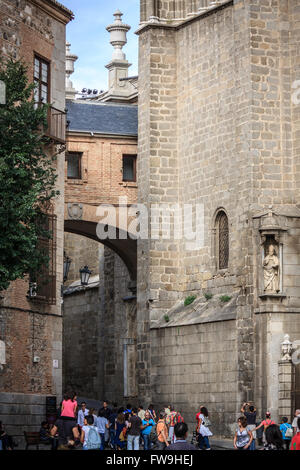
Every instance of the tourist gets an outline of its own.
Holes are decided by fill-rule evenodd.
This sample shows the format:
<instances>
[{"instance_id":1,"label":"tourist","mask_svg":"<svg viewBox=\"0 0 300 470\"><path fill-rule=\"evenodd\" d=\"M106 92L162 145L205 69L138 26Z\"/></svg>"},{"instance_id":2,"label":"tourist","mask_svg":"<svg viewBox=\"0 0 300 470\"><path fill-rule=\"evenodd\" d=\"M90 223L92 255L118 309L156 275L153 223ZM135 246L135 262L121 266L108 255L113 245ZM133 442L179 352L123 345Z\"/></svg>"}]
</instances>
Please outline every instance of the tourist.
<instances>
[{"instance_id":1,"label":"tourist","mask_svg":"<svg viewBox=\"0 0 300 470\"><path fill-rule=\"evenodd\" d=\"M89 414L89 410L86 407L86 403L84 402L81 403L81 408L78 413L77 422L79 430L80 433L81 431L81 430L84 424L84 418Z\"/></svg>"},{"instance_id":2,"label":"tourist","mask_svg":"<svg viewBox=\"0 0 300 470\"><path fill-rule=\"evenodd\" d=\"M148 410L146 411L149 411L151 419L153 419L155 422L157 417L156 415L153 404L150 404Z\"/></svg>"},{"instance_id":3,"label":"tourist","mask_svg":"<svg viewBox=\"0 0 300 470\"><path fill-rule=\"evenodd\" d=\"M299 416L300 418L300 411L298 408L295 412L294 418L292 424L294 435L300 431L299 427L297 425L297 421Z\"/></svg>"},{"instance_id":4,"label":"tourist","mask_svg":"<svg viewBox=\"0 0 300 470\"><path fill-rule=\"evenodd\" d=\"M152 419L150 414L148 410L145 413L145 417L142 421L141 429L142 431L142 436L144 444L144 450L150 450L150 435L152 427L156 424L154 420Z\"/></svg>"},{"instance_id":5,"label":"tourist","mask_svg":"<svg viewBox=\"0 0 300 470\"><path fill-rule=\"evenodd\" d=\"M165 450L168 451L182 451L180 450L186 451L197 450L196 447L191 444L187 443L188 431L188 427L186 423L180 422L182 423L177 423L174 427L174 433L176 438L176 442L168 446Z\"/></svg>"},{"instance_id":6,"label":"tourist","mask_svg":"<svg viewBox=\"0 0 300 470\"><path fill-rule=\"evenodd\" d=\"M80 435L79 434L77 425L75 420L67 420L60 417L55 423L52 428L50 432L51 436L55 437L58 433L58 450L65 450L73 448L79 443L80 445L79 439Z\"/></svg>"},{"instance_id":7,"label":"tourist","mask_svg":"<svg viewBox=\"0 0 300 470\"><path fill-rule=\"evenodd\" d=\"M2 446L2 450L13 450L14 446L16 446L16 444L14 444L12 437L8 435L3 426L2 421L0 421L0 450Z\"/></svg>"},{"instance_id":8,"label":"tourist","mask_svg":"<svg viewBox=\"0 0 300 470\"><path fill-rule=\"evenodd\" d=\"M275 424L269 424L265 432L265 439L266 441L264 446L264 450L284 450L284 446L281 432L279 426Z\"/></svg>"},{"instance_id":9,"label":"tourist","mask_svg":"<svg viewBox=\"0 0 300 470\"><path fill-rule=\"evenodd\" d=\"M73 393L64 395L64 399L62 403L61 412L60 417L63 419L68 418L66 419L70 419L70 418L75 420L77 409L76 393L74 391Z\"/></svg>"},{"instance_id":10,"label":"tourist","mask_svg":"<svg viewBox=\"0 0 300 470\"><path fill-rule=\"evenodd\" d=\"M247 420L247 425L248 429L252 432L253 439L250 446L249 450L255 450L256 448L255 444L256 436L256 430L255 432L256 426L256 408L252 405L249 404L251 403L244 403L241 408L241 411L245 416ZM245 410L247 406L248 410Z\"/></svg>"},{"instance_id":11,"label":"tourist","mask_svg":"<svg viewBox=\"0 0 300 470\"><path fill-rule=\"evenodd\" d=\"M120 440L120 436L122 432L125 427L125 418L123 410L123 408L121 408L117 416L115 423L115 437L114 446L118 449L116 450L121 450L125 448L126 443L124 439Z\"/></svg>"},{"instance_id":12,"label":"tourist","mask_svg":"<svg viewBox=\"0 0 300 470\"><path fill-rule=\"evenodd\" d=\"M102 407L99 411L96 423L97 423L97 427L101 440L101 445L100 450L104 450L105 448L105 431L109 429L109 424L108 419L104 416L104 412Z\"/></svg>"},{"instance_id":13,"label":"tourist","mask_svg":"<svg viewBox=\"0 0 300 470\"><path fill-rule=\"evenodd\" d=\"M266 441L265 434L268 427L268 426L273 425L276 423L271 419L271 415L270 412L266 412L265 418L260 424L260 425L255 428L255 432L256 431L262 427L263 427L264 432L263 433L263 442L265 445Z\"/></svg>"},{"instance_id":14,"label":"tourist","mask_svg":"<svg viewBox=\"0 0 300 470\"><path fill-rule=\"evenodd\" d=\"M166 419L166 423L168 426L169 430L169 434L168 438L170 443L173 443L174 441L174 428L177 423L176 419L177 413L175 410L174 406L170 405L170 412L167 416Z\"/></svg>"},{"instance_id":15,"label":"tourist","mask_svg":"<svg viewBox=\"0 0 300 470\"><path fill-rule=\"evenodd\" d=\"M107 400L103 400L103 407L99 410L102 412L104 417L108 420L112 412L111 408L109 408ZM109 438L109 429L106 428L105 431L105 446L108 446Z\"/></svg>"},{"instance_id":16,"label":"tourist","mask_svg":"<svg viewBox=\"0 0 300 470\"><path fill-rule=\"evenodd\" d=\"M210 431L209 427L211 424L209 418L209 414L207 408L203 406L200 407L200 411L196 416L196 418L198 423L196 431L197 431L198 435L198 442L200 450L203 450L204 445L206 450L211 450L209 439L210 436L212 436L212 432Z\"/></svg>"},{"instance_id":17,"label":"tourist","mask_svg":"<svg viewBox=\"0 0 300 470\"><path fill-rule=\"evenodd\" d=\"M169 444L167 438L168 440L168 429L165 421L165 417L166 415L164 411L159 412L159 419L156 426L157 442L157 450L165 450L165 449Z\"/></svg>"},{"instance_id":18,"label":"tourist","mask_svg":"<svg viewBox=\"0 0 300 470\"><path fill-rule=\"evenodd\" d=\"M113 403L113 407L112 412L109 417L108 419L110 427L109 428L110 443L110 447L113 449L115 449L115 422L118 414L117 409L117 403Z\"/></svg>"},{"instance_id":19,"label":"tourist","mask_svg":"<svg viewBox=\"0 0 300 470\"><path fill-rule=\"evenodd\" d=\"M141 430L142 421L137 415L137 409L133 408L131 412L131 416L129 418L128 428L127 441L127 450L139 450L140 428Z\"/></svg>"},{"instance_id":20,"label":"tourist","mask_svg":"<svg viewBox=\"0 0 300 470\"><path fill-rule=\"evenodd\" d=\"M291 424L288 423L288 419L287 417L283 417L281 421L280 428L281 434L282 432L282 437L286 451L290 449L291 440L293 436L293 429L291 425Z\"/></svg>"},{"instance_id":21,"label":"tourist","mask_svg":"<svg viewBox=\"0 0 300 470\"><path fill-rule=\"evenodd\" d=\"M165 415L169 415L171 412L170 406L171 407L170 405L166 405L164 409Z\"/></svg>"},{"instance_id":22,"label":"tourist","mask_svg":"<svg viewBox=\"0 0 300 470\"><path fill-rule=\"evenodd\" d=\"M250 447L251 443L253 439L252 433L247 428L247 419L245 416L241 416L238 420L238 428L236 432L235 431L234 442L234 448L237 450L248 450Z\"/></svg>"},{"instance_id":23,"label":"tourist","mask_svg":"<svg viewBox=\"0 0 300 470\"><path fill-rule=\"evenodd\" d=\"M81 431L81 435L80 440L83 445L83 450L95 450L100 449L101 445L101 439L97 428L94 424L94 419L93 415L90 414L84 417L84 424Z\"/></svg>"},{"instance_id":24,"label":"tourist","mask_svg":"<svg viewBox=\"0 0 300 470\"><path fill-rule=\"evenodd\" d=\"M90 416L93 416L94 420L94 425L96 426L97 415L96 414L96 409L94 408L90 408L88 412L89 417Z\"/></svg>"},{"instance_id":25,"label":"tourist","mask_svg":"<svg viewBox=\"0 0 300 470\"><path fill-rule=\"evenodd\" d=\"M49 423L46 421L42 421L41 424L40 430L39 432L40 442L45 445L51 445L51 450L56 450L57 446L57 439L51 436Z\"/></svg>"},{"instance_id":26,"label":"tourist","mask_svg":"<svg viewBox=\"0 0 300 470\"><path fill-rule=\"evenodd\" d=\"M138 408L138 416L142 421L145 417L145 410L144 410L142 405L141 404Z\"/></svg>"},{"instance_id":27,"label":"tourist","mask_svg":"<svg viewBox=\"0 0 300 470\"><path fill-rule=\"evenodd\" d=\"M296 425L298 430L296 434L294 435L292 439L291 444L290 450L300 450L300 415L297 419Z\"/></svg>"},{"instance_id":28,"label":"tourist","mask_svg":"<svg viewBox=\"0 0 300 470\"><path fill-rule=\"evenodd\" d=\"M132 408L132 407L130 403L127 403L126 408L124 411L124 414L128 413L130 416Z\"/></svg>"}]
</instances>

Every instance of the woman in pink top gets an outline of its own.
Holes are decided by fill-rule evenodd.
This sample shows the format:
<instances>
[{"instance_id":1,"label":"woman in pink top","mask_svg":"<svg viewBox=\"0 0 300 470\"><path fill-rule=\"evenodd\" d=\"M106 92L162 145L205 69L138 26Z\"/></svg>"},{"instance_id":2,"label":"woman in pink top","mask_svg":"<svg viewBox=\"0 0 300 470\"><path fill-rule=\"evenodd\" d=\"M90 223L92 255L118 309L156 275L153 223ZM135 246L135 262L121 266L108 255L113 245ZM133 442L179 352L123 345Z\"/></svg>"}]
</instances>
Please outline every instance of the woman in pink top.
<instances>
[{"instance_id":1,"label":"woman in pink top","mask_svg":"<svg viewBox=\"0 0 300 470\"><path fill-rule=\"evenodd\" d=\"M271 419L271 415L270 412L266 412L266 416L264 420L262 421L260 425L255 428L255 431L264 426L263 441L265 443L266 443L266 439L265 434L266 430L270 425L274 425L276 423Z\"/></svg>"},{"instance_id":2,"label":"woman in pink top","mask_svg":"<svg viewBox=\"0 0 300 470\"><path fill-rule=\"evenodd\" d=\"M76 392L73 393L64 395L64 399L62 403L61 416L61 418L64 418L75 419L75 415L77 410Z\"/></svg>"}]
</instances>

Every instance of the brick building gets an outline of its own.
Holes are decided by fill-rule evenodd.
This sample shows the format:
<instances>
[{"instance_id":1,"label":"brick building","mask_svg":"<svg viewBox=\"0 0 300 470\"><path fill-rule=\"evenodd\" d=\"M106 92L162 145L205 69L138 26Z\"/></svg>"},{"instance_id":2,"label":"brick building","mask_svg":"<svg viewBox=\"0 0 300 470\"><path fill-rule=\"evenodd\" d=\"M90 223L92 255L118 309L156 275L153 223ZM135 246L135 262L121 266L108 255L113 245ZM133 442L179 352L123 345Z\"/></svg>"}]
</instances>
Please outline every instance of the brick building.
<instances>
[{"instance_id":1,"label":"brick building","mask_svg":"<svg viewBox=\"0 0 300 470\"><path fill-rule=\"evenodd\" d=\"M120 198L124 198L122 204L123 209L134 206L137 200L137 134L138 130L137 115L137 91L134 85L136 78L127 77L129 65L123 51L119 49L114 52L108 67L108 90L93 99L75 99L76 92L68 76L67 91L67 118L68 122L65 176L65 236L64 249L67 256L72 259L64 296L64 347L63 376L64 388L74 388L80 396L101 399L106 396L119 401L125 397L137 396L135 365L136 360L134 343L136 336L135 330L136 306L135 288L136 284L136 239L120 239L121 232L126 235L120 223ZM116 219L109 222L109 227L116 230L117 239L108 238L101 243L96 229L101 218L97 210L100 205L109 206L116 209ZM118 42L124 45L129 26L121 22L121 12L116 11L115 22L107 27L108 32L117 31L121 35ZM88 287L80 286L79 271L86 264L92 272ZM75 63L76 57L68 51L67 56ZM71 71L75 68L70 65L66 72Z\"/></svg>"},{"instance_id":2,"label":"brick building","mask_svg":"<svg viewBox=\"0 0 300 470\"><path fill-rule=\"evenodd\" d=\"M1 366L0 375L0 417L8 432L18 440L22 438L23 431L38 430L41 420L46 418L46 396L56 396L60 399L62 391L61 371L62 367L62 328L61 305L61 287L63 280L64 185L65 105L65 32L67 23L73 18L73 13L55 0L0 0L0 45L1 55L23 60L27 66L29 79L39 84L36 100L51 103L48 118L48 133L52 142L46 152L59 153L56 164L58 176L56 186L61 195L55 199L49 218L49 222L53 237L50 243L50 264L45 277L49 282L45 285L38 281L36 286L31 285L29 290L29 279L14 281L1 298L0 309Z\"/></svg>"}]
</instances>

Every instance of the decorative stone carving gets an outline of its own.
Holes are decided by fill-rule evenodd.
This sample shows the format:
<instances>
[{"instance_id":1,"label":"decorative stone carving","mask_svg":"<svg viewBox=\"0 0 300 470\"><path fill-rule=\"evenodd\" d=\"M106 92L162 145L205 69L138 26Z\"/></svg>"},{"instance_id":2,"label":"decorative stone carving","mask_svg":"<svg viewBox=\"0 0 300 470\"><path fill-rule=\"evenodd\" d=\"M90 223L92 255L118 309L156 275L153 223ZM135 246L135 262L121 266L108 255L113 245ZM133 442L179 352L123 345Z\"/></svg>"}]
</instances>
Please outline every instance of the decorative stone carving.
<instances>
[{"instance_id":1,"label":"decorative stone carving","mask_svg":"<svg viewBox=\"0 0 300 470\"><path fill-rule=\"evenodd\" d=\"M82 219L83 212L83 208L82 204L74 203L68 203L68 212L69 218L74 220L78 220Z\"/></svg>"},{"instance_id":2,"label":"decorative stone carving","mask_svg":"<svg viewBox=\"0 0 300 470\"><path fill-rule=\"evenodd\" d=\"M263 261L264 279L264 293L277 293L280 291L279 282L279 267L280 269L279 259L276 252L275 246L271 243L268 247L268 253L265 257Z\"/></svg>"},{"instance_id":3,"label":"decorative stone carving","mask_svg":"<svg viewBox=\"0 0 300 470\"><path fill-rule=\"evenodd\" d=\"M288 334L287 333L284 337L284 341L281 344L282 357L281 360L284 361L291 361L291 354L293 346L293 345Z\"/></svg>"}]
</instances>

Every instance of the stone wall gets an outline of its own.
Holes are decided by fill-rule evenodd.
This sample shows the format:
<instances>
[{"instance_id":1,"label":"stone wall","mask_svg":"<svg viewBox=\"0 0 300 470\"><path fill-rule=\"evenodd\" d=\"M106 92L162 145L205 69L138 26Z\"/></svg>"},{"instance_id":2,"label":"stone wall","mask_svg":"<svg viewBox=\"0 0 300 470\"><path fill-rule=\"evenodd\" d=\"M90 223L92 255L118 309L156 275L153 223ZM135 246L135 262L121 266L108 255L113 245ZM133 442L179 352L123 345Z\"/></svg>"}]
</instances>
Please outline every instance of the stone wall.
<instances>
[{"instance_id":1,"label":"stone wall","mask_svg":"<svg viewBox=\"0 0 300 470\"><path fill-rule=\"evenodd\" d=\"M73 282L79 279L80 275L79 270L87 264L92 273L92 277L99 274L99 260L103 253L104 247L98 242L82 236L75 234L65 232L64 237L64 251L71 259L70 269L67 281L65 282L65 286L69 285Z\"/></svg>"},{"instance_id":2,"label":"stone wall","mask_svg":"<svg viewBox=\"0 0 300 470\"><path fill-rule=\"evenodd\" d=\"M17 450L24 450L25 446L24 431L31 432L39 432L41 422L45 420L46 416L46 395L14 393L0 393L0 418L8 434L12 436L14 440L18 445ZM34 450L36 447L29 447L30 450ZM49 451L49 446L47 448Z\"/></svg>"},{"instance_id":3,"label":"stone wall","mask_svg":"<svg viewBox=\"0 0 300 470\"><path fill-rule=\"evenodd\" d=\"M234 321L220 322L172 327L151 330L151 373L152 395L156 409L162 409L169 403L174 404L176 410L180 410L191 431L195 426L195 417L201 404L207 406L210 413L213 433L217 435L231 435L240 412L237 407L238 387L238 374L236 366L238 359L237 339L238 335Z\"/></svg>"},{"instance_id":4,"label":"stone wall","mask_svg":"<svg viewBox=\"0 0 300 470\"><path fill-rule=\"evenodd\" d=\"M170 305L191 294L198 296L204 294L236 296L236 322L230 322L236 333L235 373L236 377L235 414L243 401L256 400L260 412L271 406L274 412L278 403L278 372L276 368L280 355L278 323L275 314L282 312L293 314L298 330L299 298L300 287L298 273L300 251L297 236L299 212L296 206L296 197L299 185L297 125L298 111L292 103L292 84L298 73L295 45L298 40L298 9L295 2L234 0L176 25L150 22L140 27L139 112L139 176L145 183L139 190L139 202L179 204L198 203L204 206L204 241L202 249L190 250L184 240L173 242L165 240L139 241L138 248L138 332L150 324L154 329L164 315L174 313ZM267 217L268 210L272 212L272 227L277 226L277 233L269 230L282 246L283 295L267 297L261 296L263 228L257 221ZM220 208L226 212L229 222L229 263L227 269L217 270L215 225L216 215ZM139 336L141 351L151 349L151 358L140 363L141 393L151 384L152 401L159 400L155 376L148 377L156 354L152 350L153 330L150 335ZM175 367L160 391L166 397L177 380ZM173 13L171 2L161 2L161 13L165 7L164 18ZM281 328L281 339L289 330L289 320L285 315ZM229 385L225 374L218 379L225 391ZM215 409L215 402L207 395L207 408ZM161 356L168 356L170 350L163 342ZM229 434L227 424L218 428L218 433ZM185 402L193 401L193 392L189 389ZM198 383L195 388L205 394L205 385ZM267 340L260 334L260 328L264 329ZM226 423L233 422L236 416L231 420L227 414ZM269 321L265 323L259 314L264 315ZM181 323L185 325L183 310ZM187 376L183 384L190 384ZM274 327L278 336L271 334ZM203 364L200 355L197 363ZM293 41L288 39L292 33Z\"/></svg>"},{"instance_id":5,"label":"stone wall","mask_svg":"<svg viewBox=\"0 0 300 470\"><path fill-rule=\"evenodd\" d=\"M135 300L128 288L130 278L127 270L121 259L110 249L104 247L104 255L99 258L99 284L94 286L71 292L72 287L69 288L68 294L64 296L64 365L63 369L64 389L74 389L79 395L100 400L107 399L116 401L123 404L125 397L124 374L124 344L127 350L127 390L129 394L127 398L130 399L136 395L135 370L136 333L135 328L136 315Z\"/></svg>"}]
</instances>

